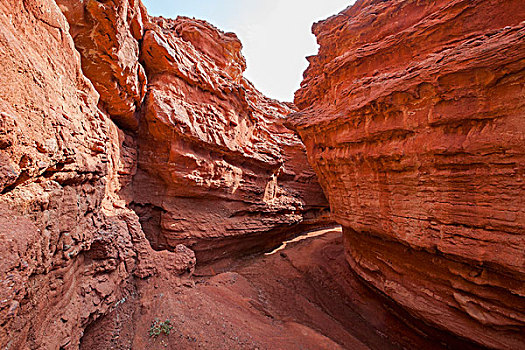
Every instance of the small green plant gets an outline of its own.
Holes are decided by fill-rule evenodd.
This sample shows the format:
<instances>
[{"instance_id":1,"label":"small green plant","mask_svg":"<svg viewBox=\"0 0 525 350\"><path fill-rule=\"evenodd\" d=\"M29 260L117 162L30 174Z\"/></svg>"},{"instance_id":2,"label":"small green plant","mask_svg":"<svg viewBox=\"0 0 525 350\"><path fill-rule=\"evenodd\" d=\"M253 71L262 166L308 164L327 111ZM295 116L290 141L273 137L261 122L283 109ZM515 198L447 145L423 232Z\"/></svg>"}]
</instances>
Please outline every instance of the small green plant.
<instances>
[{"instance_id":1,"label":"small green plant","mask_svg":"<svg viewBox=\"0 0 525 350\"><path fill-rule=\"evenodd\" d=\"M169 335L173 327L171 323L170 319L166 319L166 320L162 322L157 318L155 318L152 322L149 332L149 336L152 337L156 338L158 336L162 333L166 334L164 335Z\"/></svg>"}]
</instances>

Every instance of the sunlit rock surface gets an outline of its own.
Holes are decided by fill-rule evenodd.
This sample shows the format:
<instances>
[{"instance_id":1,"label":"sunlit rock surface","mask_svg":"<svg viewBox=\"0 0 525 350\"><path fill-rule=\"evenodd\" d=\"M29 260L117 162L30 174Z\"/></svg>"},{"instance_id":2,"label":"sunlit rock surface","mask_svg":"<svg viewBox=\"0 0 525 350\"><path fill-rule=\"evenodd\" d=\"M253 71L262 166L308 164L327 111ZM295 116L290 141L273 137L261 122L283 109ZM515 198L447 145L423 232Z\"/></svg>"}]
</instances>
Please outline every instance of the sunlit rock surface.
<instances>
[{"instance_id":1,"label":"sunlit rock surface","mask_svg":"<svg viewBox=\"0 0 525 350\"><path fill-rule=\"evenodd\" d=\"M89 0L85 1L71 0L56 0L57 3L69 22L71 34L74 40L76 49L80 52L83 73L92 83L100 95L100 107L105 110L121 128L135 130L138 126L138 113L146 90L146 78L144 69L138 61L140 45L144 31L144 24L148 19L147 12L139 0L115 0L105 1Z\"/></svg>"},{"instance_id":2,"label":"sunlit rock surface","mask_svg":"<svg viewBox=\"0 0 525 350\"><path fill-rule=\"evenodd\" d=\"M223 33L204 22L182 19L175 21L150 19L139 1L0 0L0 265L0 347L11 349L77 349L86 328L141 293L141 284L158 279L179 287L194 270L197 254L182 243L191 244L204 261L237 256L273 247L305 225L321 224L326 218L327 203L299 139L282 125L282 119L294 108L263 97L242 76L245 65L236 36ZM201 245L196 244L202 238L208 240Z\"/></svg>"},{"instance_id":3,"label":"sunlit rock surface","mask_svg":"<svg viewBox=\"0 0 525 350\"><path fill-rule=\"evenodd\" d=\"M173 276L191 271L195 264L195 253L181 245L173 252L154 252L141 229L137 215L126 207L126 202L118 194L121 188L130 182L136 160L134 140L117 128L106 114L97 108L99 96L88 79L82 73L80 58L69 33L66 19L54 1L25 0L21 1L0 1L0 156L0 347L8 349L42 349L77 348L86 326L113 308L127 294L126 287L135 277L143 278L161 273Z\"/></svg>"},{"instance_id":4,"label":"sunlit rock surface","mask_svg":"<svg viewBox=\"0 0 525 350\"><path fill-rule=\"evenodd\" d=\"M320 45L319 55L312 57L301 88L295 95L295 103L300 109L292 123L306 145L310 162L318 174L336 220L343 225L348 262L362 278L403 306L412 314L438 327L490 347L513 349L524 347L525 341L525 190L523 181L525 162L525 11L522 1L392 1L361 1L337 15L314 25L313 30Z\"/></svg>"},{"instance_id":5,"label":"sunlit rock surface","mask_svg":"<svg viewBox=\"0 0 525 350\"><path fill-rule=\"evenodd\" d=\"M268 98L259 93L242 75L246 65L241 52L242 45L234 33L225 33L203 21L180 17L174 20L153 17L145 32L140 59L146 70L149 82L138 137L139 154L138 171L132 186L134 204L156 249L171 249L182 242L196 250L198 260L202 262L273 246L282 240L283 231L293 234L292 225L319 224L326 220L325 211L328 205L313 171L308 164L302 143L292 132L283 126L283 121L293 107Z\"/></svg>"}]
</instances>

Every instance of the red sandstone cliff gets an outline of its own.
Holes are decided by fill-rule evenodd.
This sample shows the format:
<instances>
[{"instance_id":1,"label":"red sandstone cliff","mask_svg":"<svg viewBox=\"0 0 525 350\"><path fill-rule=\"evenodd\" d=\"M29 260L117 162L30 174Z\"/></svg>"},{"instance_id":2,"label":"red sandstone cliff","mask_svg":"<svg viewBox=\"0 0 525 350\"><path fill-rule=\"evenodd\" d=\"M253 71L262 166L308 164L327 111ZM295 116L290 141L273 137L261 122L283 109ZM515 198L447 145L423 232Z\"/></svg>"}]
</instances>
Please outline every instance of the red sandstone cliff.
<instances>
[{"instance_id":1,"label":"red sandstone cliff","mask_svg":"<svg viewBox=\"0 0 525 350\"><path fill-rule=\"evenodd\" d=\"M401 305L414 315L436 326L489 347L513 349L525 346L525 189L523 181L525 168L525 8L520 0L389 1L365 0L312 27L320 45L319 55L309 58L310 64L294 102L302 110L294 116L293 124L306 146L310 162L318 174L336 220L343 225L348 262L363 279Z\"/></svg>"},{"instance_id":2,"label":"red sandstone cliff","mask_svg":"<svg viewBox=\"0 0 525 350\"><path fill-rule=\"evenodd\" d=\"M84 4L67 0L57 0L71 25L70 32L81 55L83 70L100 94L100 105L121 128L133 132L138 154L138 165L134 179L123 193L129 205L139 214L145 232L156 250L173 249L180 243L189 244L201 262L269 248L283 239L283 233L293 234L292 226L298 224L321 224L327 220L324 212L328 205L314 173L307 163L303 145L295 135L282 125L283 118L293 110L286 105L264 97L242 75L247 65L241 53L242 44L233 33L224 33L204 21L181 18L174 20L148 17L144 8L138 1L116 0L105 3L90 0Z\"/></svg>"},{"instance_id":3,"label":"red sandstone cliff","mask_svg":"<svg viewBox=\"0 0 525 350\"><path fill-rule=\"evenodd\" d=\"M241 76L246 64L240 52L241 44L233 34L221 32L205 22L181 18L175 21L149 18L139 1L0 0L0 346L12 349L52 349L77 347L85 328L135 294L138 280L159 275L174 286L178 275L194 271L195 253L179 242L191 244L202 261L243 254L275 245L291 232L294 225L318 223L327 205L313 170L307 164L304 148L298 138L281 124L292 108L264 97Z\"/></svg>"},{"instance_id":4,"label":"red sandstone cliff","mask_svg":"<svg viewBox=\"0 0 525 350\"><path fill-rule=\"evenodd\" d=\"M285 118L295 108L264 97L241 75L245 68L239 39L200 20L149 18L139 0L0 0L0 346L10 348L76 349L85 331L88 335L86 344L147 344L148 321L160 313L183 310L174 301L190 300L196 309L203 305L199 291L180 296L180 276L193 271L196 262L231 257L270 247L303 226L323 222L326 202L298 138L282 126ZM313 59L295 103L303 110L294 117L295 129L300 133L338 221L344 225L346 258L358 275L420 319L478 343L497 348L518 348L524 345L524 170L524 11L519 1L389 1L364 1L313 27L322 48ZM232 347L242 345L234 336L249 318L262 325L254 334L263 345L270 329L280 335L280 321L285 322L293 345L308 333L311 344L321 341L337 347L323 332L344 343L393 348L416 340L431 347L435 342L412 332L408 338L398 328L403 319L386 314L383 299L370 299L355 281L347 295L320 277L311 277L323 271L312 257L312 266L283 254L259 268L266 272L255 289L242 278L222 274L201 289L210 294L204 304L219 298L235 314L237 327L221 333L218 310L213 319L217 324L208 338L220 345L224 333ZM312 294L308 297L287 296L298 308L268 325L268 316L281 314L283 283L274 274L283 263L290 286ZM337 323L322 322L331 313L356 333L381 333L355 338ZM352 314L343 313L333 300L351 298ZM334 266L334 247L315 254ZM318 318L307 328L303 307ZM275 302L271 307L261 290L267 288ZM171 342L192 345L192 337ZM385 329L394 343L383 342ZM333 310L324 315L319 307ZM347 273L343 268L330 274Z\"/></svg>"},{"instance_id":5,"label":"red sandstone cliff","mask_svg":"<svg viewBox=\"0 0 525 350\"><path fill-rule=\"evenodd\" d=\"M142 42L141 61L145 67L149 82L138 137L139 154L138 169L131 194L138 213L142 214L157 249L172 248L182 242L195 249L199 260L204 261L238 252L245 252L277 243L284 228L291 233L290 226L310 218L314 224L317 215L328 205L312 169L308 166L303 146L297 137L282 125L283 118L292 111L288 106L262 96L242 75L246 66L241 51L241 44L233 33L224 33L203 21L184 18L173 20L155 18L147 28Z\"/></svg>"},{"instance_id":6,"label":"red sandstone cliff","mask_svg":"<svg viewBox=\"0 0 525 350\"><path fill-rule=\"evenodd\" d=\"M69 24L69 32L74 40L75 46L81 56L82 71L91 82L100 95L99 107L106 112L121 128L134 130L138 129L138 113L146 91L146 77L144 69L138 60L140 53L140 45L144 32L144 22L148 22L148 16L145 9L139 0L84 1L72 0L55 0L64 14Z\"/></svg>"},{"instance_id":7,"label":"red sandstone cliff","mask_svg":"<svg viewBox=\"0 0 525 350\"><path fill-rule=\"evenodd\" d=\"M126 135L113 124L106 114L97 108L99 95L83 74L78 53L68 32L68 25L58 6L53 1L25 0L21 1L0 1L0 114L0 326L0 344L3 349L52 349L76 347L86 326L105 313L126 296L126 287L134 277L143 278L159 273L174 275L192 270L195 261L194 252L180 245L175 253L152 251L137 218L118 194L120 188L131 181L136 155L133 139Z\"/></svg>"}]
</instances>

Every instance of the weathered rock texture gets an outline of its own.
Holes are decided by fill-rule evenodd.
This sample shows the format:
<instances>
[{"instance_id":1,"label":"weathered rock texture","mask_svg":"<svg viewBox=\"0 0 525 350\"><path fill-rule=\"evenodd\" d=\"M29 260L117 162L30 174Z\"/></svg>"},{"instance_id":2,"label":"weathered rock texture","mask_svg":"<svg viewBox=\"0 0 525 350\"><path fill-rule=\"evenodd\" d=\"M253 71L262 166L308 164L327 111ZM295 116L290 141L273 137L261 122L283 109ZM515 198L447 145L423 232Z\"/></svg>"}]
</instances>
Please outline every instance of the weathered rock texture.
<instances>
[{"instance_id":1,"label":"weathered rock texture","mask_svg":"<svg viewBox=\"0 0 525 350\"><path fill-rule=\"evenodd\" d=\"M328 204L313 172L307 163L303 145L295 135L282 125L282 119L292 111L291 107L261 95L242 75L247 65L241 53L242 44L233 33L224 33L204 21L180 17L176 20L148 17L140 1L118 0L106 2L57 0L71 25L70 32L81 55L83 71L100 94L100 105L121 128L134 132L139 156L138 171L125 196L139 216L147 236L156 250L173 249L180 243L190 244L201 262L273 247L282 240L284 231L289 235L294 233L290 226L298 224L325 224Z\"/></svg>"},{"instance_id":2,"label":"weathered rock texture","mask_svg":"<svg viewBox=\"0 0 525 350\"><path fill-rule=\"evenodd\" d=\"M139 0L114 0L106 1L88 0L84 1L72 0L56 0L67 19L70 25L70 33L74 40L76 49L81 53L82 72L92 83L100 96L100 107L105 110L120 127L127 129L136 130L138 126L138 112L146 91L146 78L144 69L138 61L139 51L139 41L143 38L145 20L147 23L147 13Z\"/></svg>"},{"instance_id":3,"label":"weathered rock texture","mask_svg":"<svg viewBox=\"0 0 525 350\"><path fill-rule=\"evenodd\" d=\"M180 243L200 239L241 237L270 232L230 248L227 241L218 244L210 260L225 252L231 255L276 244L278 228L288 228L310 217L312 224L327 205L298 138L283 127L281 121L291 108L261 96L241 75L245 67L239 42L233 34L225 34L203 22L184 19L151 23L139 1L0 0L0 347L8 349L76 349L86 327L140 291L140 279L161 278L172 286L180 283L179 276L194 271L195 253ZM140 62L144 63L151 80L145 105L147 73Z\"/></svg>"},{"instance_id":4,"label":"weathered rock texture","mask_svg":"<svg viewBox=\"0 0 525 350\"><path fill-rule=\"evenodd\" d=\"M513 349L525 347L525 23L525 8L520 0L375 1L363 1L312 27L320 45L319 55L311 58L302 87L296 94L295 104L302 110L294 118L293 125L306 145L309 159L320 178L336 220L344 226L345 244L349 263L361 277L426 322L490 347Z\"/></svg>"},{"instance_id":5,"label":"weathered rock texture","mask_svg":"<svg viewBox=\"0 0 525 350\"><path fill-rule=\"evenodd\" d=\"M148 235L156 249L172 249L182 242L195 249L199 262L273 246L283 239L282 233L293 234L292 225L317 223L320 215L328 205L313 171L308 164L303 146L297 137L282 125L284 117L292 111L288 106L262 96L242 75L246 65L241 52L242 45L233 33L224 33L203 21L180 17L176 20L156 18L147 26L143 39L140 59L146 70L149 82L138 137L139 153L138 170L130 194Z\"/></svg>"},{"instance_id":6,"label":"weathered rock texture","mask_svg":"<svg viewBox=\"0 0 525 350\"><path fill-rule=\"evenodd\" d=\"M120 130L97 106L99 96L82 72L79 55L69 34L67 21L54 1L25 0L21 1L0 1L0 156L0 347L11 349L41 349L76 348L85 327L113 307L118 300L127 297L126 286L135 277L144 278L162 272L174 276L192 269L195 263L194 252L180 245L175 253L153 251L142 230L137 217L118 194L120 188L130 181L136 166L136 142Z\"/></svg>"}]
</instances>

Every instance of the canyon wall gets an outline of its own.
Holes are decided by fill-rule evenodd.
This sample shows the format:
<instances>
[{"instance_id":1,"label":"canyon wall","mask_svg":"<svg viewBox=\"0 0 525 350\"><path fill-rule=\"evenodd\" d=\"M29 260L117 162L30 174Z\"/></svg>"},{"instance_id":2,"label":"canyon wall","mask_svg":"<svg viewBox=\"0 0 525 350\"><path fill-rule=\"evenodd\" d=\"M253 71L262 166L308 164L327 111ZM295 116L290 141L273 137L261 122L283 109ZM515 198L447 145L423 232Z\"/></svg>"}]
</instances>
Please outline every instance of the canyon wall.
<instances>
[{"instance_id":1,"label":"canyon wall","mask_svg":"<svg viewBox=\"0 0 525 350\"><path fill-rule=\"evenodd\" d=\"M136 281L161 276L175 286L180 276L193 272L196 253L180 243L190 243L204 261L243 254L277 244L284 229L322 222L327 203L298 138L282 126L282 118L291 111L291 107L263 97L241 76L245 66L237 38L200 21L150 19L139 1L0 0L0 347L10 349L77 349L85 328L139 292ZM227 244L256 236L243 245ZM203 249L195 242L204 239Z\"/></svg>"},{"instance_id":2,"label":"canyon wall","mask_svg":"<svg viewBox=\"0 0 525 350\"><path fill-rule=\"evenodd\" d=\"M523 348L525 339L525 8L520 0L387 1L359 0L355 5L313 26L320 48L317 56L309 57L310 65L294 101L301 111L293 115L290 127L298 132L306 146L309 160L319 177L336 220L343 225L347 260L355 271L369 284L391 298L415 316L431 324L488 347L512 349Z\"/></svg>"},{"instance_id":3,"label":"canyon wall","mask_svg":"<svg viewBox=\"0 0 525 350\"><path fill-rule=\"evenodd\" d=\"M242 45L234 33L224 33L204 21L180 17L175 20L153 17L144 34L140 59L147 73L148 85L138 137L139 154L137 174L130 195L156 249L170 249L183 242L195 250L199 261L206 261L242 252L246 253L275 245L285 231L292 235L294 224L314 224L325 219L322 214L328 205L312 169L308 164L304 148L299 139L283 125L284 118L292 111L291 107L262 95L241 75L247 66L241 52Z\"/></svg>"},{"instance_id":4,"label":"canyon wall","mask_svg":"<svg viewBox=\"0 0 525 350\"><path fill-rule=\"evenodd\" d=\"M133 139L117 128L105 113L97 108L99 96L88 79L83 75L79 55L68 32L68 25L58 6L51 0L0 1L0 86L2 91L0 101L0 284L0 347L8 349L52 349L77 347L85 327L126 298L128 285L134 277L143 278L164 272L174 276L192 270L195 263L195 253L181 245L175 253L153 251L141 228L136 214L126 207L126 202L119 195L120 188L130 182L136 158Z\"/></svg>"},{"instance_id":5,"label":"canyon wall","mask_svg":"<svg viewBox=\"0 0 525 350\"><path fill-rule=\"evenodd\" d=\"M303 145L293 132L283 126L283 121L294 107L262 96L242 75L247 66L241 52L242 46L235 34L223 32L204 21L180 17L175 20L149 17L143 5L138 0L113 0L108 2L56 0L71 25L70 32L81 55L83 71L100 94L99 107L107 112L119 127L134 134L138 156L138 164L135 179L122 193L140 217L145 232L155 250L174 249L180 243L186 244L196 251L199 261L204 262L270 248L283 239L308 225L325 225L328 221L328 204L312 168L308 166Z\"/></svg>"}]
</instances>

